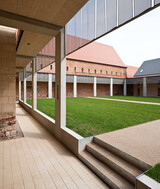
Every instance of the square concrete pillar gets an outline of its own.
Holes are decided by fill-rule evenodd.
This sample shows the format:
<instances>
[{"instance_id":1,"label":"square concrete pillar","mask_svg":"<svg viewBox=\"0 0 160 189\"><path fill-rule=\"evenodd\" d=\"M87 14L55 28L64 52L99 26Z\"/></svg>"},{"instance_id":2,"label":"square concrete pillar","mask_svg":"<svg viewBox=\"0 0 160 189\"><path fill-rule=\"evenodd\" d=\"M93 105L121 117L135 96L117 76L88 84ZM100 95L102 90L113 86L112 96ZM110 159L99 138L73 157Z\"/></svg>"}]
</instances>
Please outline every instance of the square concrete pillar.
<instances>
[{"instance_id":1,"label":"square concrete pillar","mask_svg":"<svg viewBox=\"0 0 160 189\"><path fill-rule=\"evenodd\" d=\"M20 72L19 75L19 100L21 100L21 83Z\"/></svg>"},{"instance_id":2,"label":"square concrete pillar","mask_svg":"<svg viewBox=\"0 0 160 189\"><path fill-rule=\"evenodd\" d=\"M24 100L23 98L24 102L25 104L26 102L26 91L27 93L26 88L26 68L24 68L23 71L23 88Z\"/></svg>"},{"instance_id":3,"label":"square concrete pillar","mask_svg":"<svg viewBox=\"0 0 160 189\"><path fill-rule=\"evenodd\" d=\"M143 79L143 95L144 97L147 96L147 80L145 76Z\"/></svg>"},{"instance_id":4,"label":"square concrete pillar","mask_svg":"<svg viewBox=\"0 0 160 189\"><path fill-rule=\"evenodd\" d=\"M32 108L33 110L37 109L37 64L36 59L35 57L32 61Z\"/></svg>"},{"instance_id":5,"label":"square concrete pillar","mask_svg":"<svg viewBox=\"0 0 160 189\"><path fill-rule=\"evenodd\" d=\"M48 98L52 98L52 74L50 72L48 75Z\"/></svg>"},{"instance_id":6,"label":"square concrete pillar","mask_svg":"<svg viewBox=\"0 0 160 189\"><path fill-rule=\"evenodd\" d=\"M73 97L77 97L77 76L75 74L74 76L73 89Z\"/></svg>"},{"instance_id":7,"label":"square concrete pillar","mask_svg":"<svg viewBox=\"0 0 160 189\"><path fill-rule=\"evenodd\" d=\"M62 128L66 126L66 65L65 46L65 35L64 28L56 37L56 61L55 86L55 124L57 128Z\"/></svg>"},{"instance_id":8,"label":"square concrete pillar","mask_svg":"<svg viewBox=\"0 0 160 189\"><path fill-rule=\"evenodd\" d=\"M110 96L113 96L113 78L110 78Z\"/></svg>"},{"instance_id":9,"label":"square concrete pillar","mask_svg":"<svg viewBox=\"0 0 160 189\"><path fill-rule=\"evenodd\" d=\"M94 81L93 92L93 96L97 96L97 79L98 78L94 77Z\"/></svg>"},{"instance_id":10,"label":"square concrete pillar","mask_svg":"<svg viewBox=\"0 0 160 189\"><path fill-rule=\"evenodd\" d=\"M127 83L125 78L124 80L123 91L123 95L126 96L127 94Z\"/></svg>"}]
</instances>

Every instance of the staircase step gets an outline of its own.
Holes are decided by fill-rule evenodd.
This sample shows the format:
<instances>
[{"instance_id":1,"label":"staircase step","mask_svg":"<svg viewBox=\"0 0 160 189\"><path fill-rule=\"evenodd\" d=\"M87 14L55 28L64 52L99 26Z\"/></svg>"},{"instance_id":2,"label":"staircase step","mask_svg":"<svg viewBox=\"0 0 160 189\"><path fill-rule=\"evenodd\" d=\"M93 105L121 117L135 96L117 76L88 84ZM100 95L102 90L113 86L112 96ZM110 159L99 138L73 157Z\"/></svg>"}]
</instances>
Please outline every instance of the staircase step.
<instances>
[{"instance_id":1,"label":"staircase step","mask_svg":"<svg viewBox=\"0 0 160 189\"><path fill-rule=\"evenodd\" d=\"M132 155L125 153L127 152L124 152L117 148L113 146L112 145L105 142L96 137L94 137L93 142L98 145L104 148L114 154L118 156L122 159L128 162L139 169L143 172L147 170L152 166L146 163L141 160L140 160L135 157L131 156Z\"/></svg>"},{"instance_id":2,"label":"staircase step","mask_svg":"<svg viewBox=\"0 0 160 189\"><path fill-rule=\"evenodd\" d=\"M96 174L110 187L113 189L134 189L134 186L122 177L109 167L105 165L105 164L101 162L97 159L92 156L91 154L86 151L84 151L79 154L79 158Z\"/></svg>"},{"instance_id":3,"label":"staircase step","mask_svg":"<svg viewBox=\"0 0 160 189\"><path fill-rule=\"evenodd\" d=\"M136 178L139 175L143 173L141 170L129 163L117 156L109 151L94 143L90 143L86 145L86 150L99 160L108 166L123 177L133 184L135 184Z\"/></svg>"}]
</instances>

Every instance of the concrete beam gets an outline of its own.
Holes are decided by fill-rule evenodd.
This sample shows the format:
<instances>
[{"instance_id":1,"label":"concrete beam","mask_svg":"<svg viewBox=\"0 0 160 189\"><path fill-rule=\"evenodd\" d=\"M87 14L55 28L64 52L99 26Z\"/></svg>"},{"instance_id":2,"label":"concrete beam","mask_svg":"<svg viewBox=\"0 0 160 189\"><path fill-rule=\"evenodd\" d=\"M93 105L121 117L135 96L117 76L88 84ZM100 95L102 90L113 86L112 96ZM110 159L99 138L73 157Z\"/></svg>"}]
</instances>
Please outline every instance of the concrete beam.
<instances>
[{"instance_id":1,"label":"concrete beam","mask_svg":"<svg viewBox=\"0 0 160 189\"><path fill-rule=\"evenodd\" d=\"M36 59L35 57L32 61L32 108L33 110L37 109L37 64Z\"/></svg>"},{"instance_id":2,"label":"concrete beam","mask_svg":"<svg viewBox=\"0 0 160 189\"><path fill-rule=\"evenodd\" d=\"M6 11L0 10L0 24L6 26L16 28L23 30L29 31L37 33L39 33L51 36L56 36L58 33L62 28L63 27L59 26L45 22L38 20L23 16L15 14L16 13L11 13Z\"/></svg>"},{"instance_id":3,"label":"concrete beam","mask_svg":"<svg viewBox=\"0 0 160 189\"><path fill-rule=\"evenodd\" d=\"M25 104L26 102L26 91L27 93L26 88L26 68L24 68L23 71L23 88L24 100L23 98L24 102Z\"/></svg>"},{"instance_id":4,"label":"concrete beam","mask_svg":"<svg viewBox=\"0 0 160 189\"><path fill-rule=\"evenodd\" d=\"M73 97L77 97L77 77L78 76L74 75L73 88Z\"/></svg>"},{"instance_id":5,"label":"concrete beam","mask_svg":"<svg viewBox=\"0 0 160 189\"><path fill-rule=\"evenodd\" d=\"M147 80L145 76L143 79L143 96L146 97L147 95Z\"/></svg>"},{"instance_id":6,"label":"concrete beam","mask_svg":"<svg viewBox=\"0 0 160 189\"><path fill-rule=\"evenodd\" d=\"M66 66L65 47L65 33L63 29L56 37L56 68L55 87L55 124L57 128L62 128L66 126ZM62 134L60 133L59 133L60 135Z\"/></svg>"},{"instance_id":7,"label":"concrete beam","mask_svg":"<svg viewBox=\"0 0 160 189\"><path fill-rule=\"evenodd\" d=\"M97 78L95 77L94 76L94 81L93 92L93 96L97 96L97 81L96 83Z\"/></svg>"},{"instance_id":8,"label":"concrete beam","mask_svg":"<svg viewBox=\"0 0 160 189\"><path fill-rule=\"evenodd\" d=\"M19 55L17 53L16 58L17 59L23 59L28 60L32 60L34 57L31 56Z\"/></svg>"},{"instance_id":9,"label":"concrete beam","mask_svg":"<svg viewBox=\"0 0 160 189\"><path fill-rule=\"evenodd\" d=\"M48 98L52 98L52 74L50 72L48 75Z\"/></svg>"},{"instance_id":10,"label":"concrete beam","mask_svg":"<svg viewBox=\"0 0 160 189\"><path fill-rule=\"evenodd\" d=\"M113 78L111 78L110 81L110 96L113 96Z\"/></svg>"}]
</instances>

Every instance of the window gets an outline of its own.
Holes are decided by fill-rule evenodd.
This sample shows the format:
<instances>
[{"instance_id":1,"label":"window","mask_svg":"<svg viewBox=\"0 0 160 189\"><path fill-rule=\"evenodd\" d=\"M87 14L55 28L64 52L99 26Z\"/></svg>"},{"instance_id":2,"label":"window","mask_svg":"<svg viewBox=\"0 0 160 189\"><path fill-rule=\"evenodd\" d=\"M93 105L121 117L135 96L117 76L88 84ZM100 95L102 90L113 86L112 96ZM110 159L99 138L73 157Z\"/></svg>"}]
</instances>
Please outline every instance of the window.
<instances>
[{"instance_id":1,"label":"window","mask_svg":"<svg viewBox=\"0 0 160 189\"><path fill-rule=\"evenodd\" d=\"M111 71L111 75L113 75L113 71Z\"/></svg>"},{"instance_id":2,"label":"window","mask_svg":"<svg viewBox=\"0 0 160 189\"><path fill-rule=\"evenodd\" d=\"M84 71L84 68L81 69L83 74Z\"/></svg>"},{"instance_id":3,"label":"window","mask_svg":"<svg viewBox=\"0 0 160 189\"><path fill-rule=\"evenodd\" d=\"M160 88L158 88L158 96L160 96Z\"/></svg>"},{"instance_id":4,"label":"window","mask_svg":"<svg viewBox=\"0 0 160 189\"><path fill-rule=\"evenodd\" d=\"M30 68L32 68L32 63L30 63Z\"/></svg>"},{"instance_id":5,"label":"window","mask_svg":"<svg viewBox=\"0 0 160 189\"><path fill-rule=\"evenodd\" d=\"M96 75L96 71L95 69L95 73Z\"/></svg>"},{"instance_id":6,"label":"window","mask_svg":"<svg viewBox=\"0 0 160 189\"><path fill-rule=\"evenodd\" d=\"M102 74L102 70L100 70L101 75Z\"/></svg>"},{"instance_id":7,"label":"window","mask_svg":"<svg viewBox=\"0 0 160 189\"><path fill-rule=\"evenodd\" d=\"M68 65L66 69L68 72L69 70Z\"/></svg>"},{"instance_id":8,"label":"window","mask_svg":"<svg viewBox=\"0 0 160 189\"><path fill-rule=\"evenodd\" d=\"M44 68L43 67L43 64L40 64L40 69Z\"/></svg>"},{"instance_id":9,"label":"window","mask_svg":"<svg viewBox=\"0 0 160 189\"><path fill-rule=\"evenodd\" d=\"M90 69L88 69L88 73L90 73Z\"/></svg>"},{"instance_id":10,"label":"window","mask_svg":"<svg viewBox=\"0 0 160 189\"><path fill-rule=\"evenodd\" d=\"M74 72L76 72L76 67L74 67Z\"/></svg>"},{"instance_id":11,"label":"window","mask_svg":"<svg viewBox=\"0 0 160 189\"><path fill-rule=\"evenodd\" d=\"M50 70L52 70L52 65L50 65Z\"/></svg>"},{"instance_id":12,"label":"window","mask_svg":"<svg viewBox=\"0 0 160 189\"><path fill-rule=\"evenodd\" d=\"M117 71L116 74L117 76Z\"/></svg>"},{"instance_id":13,"label":"window","mask_svg":"<svg viewBox=\"0 0 160 189\"><path fill-rule=\"evenodd\" d=\"M106 74L108 74L108 71L106 71Z\"/></svg>"}]
</instances>

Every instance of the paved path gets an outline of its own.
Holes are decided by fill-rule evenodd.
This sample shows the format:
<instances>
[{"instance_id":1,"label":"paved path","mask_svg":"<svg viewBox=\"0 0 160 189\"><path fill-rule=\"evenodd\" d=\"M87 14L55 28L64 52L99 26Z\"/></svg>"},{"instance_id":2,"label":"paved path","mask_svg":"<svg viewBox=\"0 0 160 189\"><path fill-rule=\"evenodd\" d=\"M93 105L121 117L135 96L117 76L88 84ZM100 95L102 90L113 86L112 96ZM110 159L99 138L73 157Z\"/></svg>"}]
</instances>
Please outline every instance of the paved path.
<instances>
[{"instance_id":1,"label":"paved path","mask_svg":"<svg viewBox=\"0 0 160 189\"><path fill-rule=\"evenodd\" d=\"M160 103L144 102L142 101L136 101L126 100L116 99L104 98L90 97L86 97L88 98L97 99L104 100L117 101L124 102L137 103L142 104L155 105L159 105L160 107Z\"/></svg>"},{"instance_id":2,"label":"paved path","mask_svg":"<svg viewBox=\"0 0 160 189\"><path fill-rule=\"evenodd\" d=\"M96 137L127 153L149 164L153 166L154 165L158 163L160 163L160 120L155 120L157 121L154 121L127 128L107 133L102 134L97 136Z\"/></svg>"},{"instance_id":3,"label":"paved path","mask_svg":"<svg viewBox=\"0 0 160 189\"><path fill-rule=\"evenodd\" d=\"M17 119L20 125L23 132L24 136L23 138L19 138L12 140L4 141L0 142L0 189L41 189L79 189L86 189L109 188L95 175L81 162L71 153L59 142L43 128L39 122L38 122L21 107L17 104Z\"/></svg>"}]
</instances>

